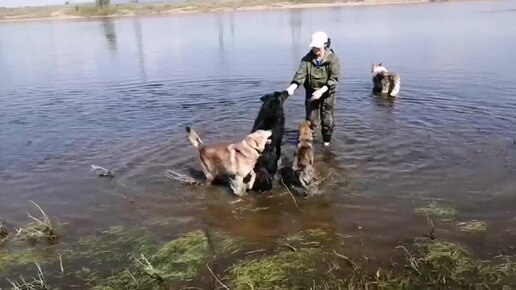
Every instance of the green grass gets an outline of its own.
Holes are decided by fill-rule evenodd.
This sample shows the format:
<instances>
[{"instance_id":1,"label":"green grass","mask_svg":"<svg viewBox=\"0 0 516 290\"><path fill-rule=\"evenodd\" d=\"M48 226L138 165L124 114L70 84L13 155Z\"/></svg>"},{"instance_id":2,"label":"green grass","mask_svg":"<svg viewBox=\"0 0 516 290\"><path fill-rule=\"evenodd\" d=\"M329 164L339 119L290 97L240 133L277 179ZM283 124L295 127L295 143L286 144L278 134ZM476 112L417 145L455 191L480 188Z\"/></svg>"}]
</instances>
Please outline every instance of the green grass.
<instances>
[{"instance_id":1,"label":"green grass","mask_svg":"<svg viewBox=\"0 0 516 290\"><path fill-rule=\"evenodd\" d=\"M116 274L96 282L95 289L161 289L160 287L169 283L188 282L198 277L200 273L206 269L206 264L217 255L224 257L232 254L238 251L240 247L241 241L237 239L233 239L222 233L211 233L209 237L202 230L197 230L181 236L171 241L161 245L153 245L149 247L139 247L133 248L130 252L132 257L132 261L126 265L127 267Z\"/></svg>"},{"instance_id":2,"label":"green grass","mask_svg":"<svg viewBox=\"0 0 516 290\"><path fill-rule=\"evenodd\" d=\"M458 223L457 226L458 230L464 232L477 233L487 231L487 223L482 221L474 220L470 220L472 221Z\"/></svg>"},{"instance_id":3,"label":"green grass","mask_svg":"<svg viewBox=\"0 0 516 290\"><path fill-rule=\"evenodd\" d=\"M109 6L101 8L91 5L82 5L80 6L76 6L76 8L67 10L66 14L70 15L86 17L99 16L105 16L116 15L120 13L120 9L116 6Z\"/></svg>"},{"instance_id":4,"label":"green grass","mask_svg":"<svg viewBox=\"0 0 516 290\"><path fill-rule=\"evenodd\" d=\"M429 216L433 216L441 218L451 218L457 215L457 210L454 208L450 206L443 204L438 203L434 201L424 207L416 208L415 211L416 214L423 215L428 214Z\"/></svg>"},{"instance_id":5,"label":"green grass","mask_svg":"<svg viewBox=\"0 0 516 290\"><path fill-rule=\"evenodd\" d=\"M257 290L262 289L278 290L283 289L303 289L302 287L306 285L310 285L317 276L316 266L325 256L323 250L312 248L310 249L301 249L294 251L285 250L271 256L253 260L238 263L232 267L228 278L230 282L228 286L232 289L253 289Z\"/></svg>"},{"instance_id":6,"label":"green grass","mask_svg":"<svg viewBox=\"0 0 516 290\"><path fill-rule=\"evenodd\" d=\"M38 261L43 260L44 257L42 252L37 249L29 248L31 249L19 249L9 250L5 249L0 251L0 272L2 272L13 266L20 266L32 264L34 261Z\"/></svg>"},{"instance_id":7,"label":"green grass","mask_svg":"<svg viewBox=\"0 0 516 290\"><path fill-rule=\"evenodd\" d=\"M465 248L457 243L441 240L426 240L404 245L404 255L395 255L393 264L378 263L375 258L364 260L362 254L348 247L348 240L329 229L311 229L280 237L266 249L254 248L250 244L221 232L211 232L199 230L186 233L168 242L156 243L145 230L131 230L117 225L97 234L81 238L71 251L60 251L64 258L66 276L61 283L66 283L68 278L84 280L89 289L105 290L124 289L180 289L184 286L206 285L215 275L228 287L235 290L248 289L315 289L516 289L516 265L513 257L505 257L486 261L477 259ZM38 262L45 271L48 287L56 286L56 270L60 268L56 253L49 255L39 249L31 249L12 251L5 249L0 252L0 273L9 268L9 279L18 279L11 270L21 269L23 274L33 272L33 262ZM207 264L211 266L214 274L209 273Z\"/></svg>"}]
</instances>

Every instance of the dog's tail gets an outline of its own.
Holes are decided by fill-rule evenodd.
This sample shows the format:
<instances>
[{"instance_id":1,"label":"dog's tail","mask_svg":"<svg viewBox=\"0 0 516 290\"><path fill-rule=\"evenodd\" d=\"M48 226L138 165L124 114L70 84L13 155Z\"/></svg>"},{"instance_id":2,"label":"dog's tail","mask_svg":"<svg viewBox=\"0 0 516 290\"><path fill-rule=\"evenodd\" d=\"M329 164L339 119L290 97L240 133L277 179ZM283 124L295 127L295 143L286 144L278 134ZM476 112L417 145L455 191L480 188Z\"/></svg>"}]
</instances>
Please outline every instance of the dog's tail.
<instances>
[{"instance_id":1,"label":"dog's tail","mask_svg":"<svg viewBox=\"0 0 516 290\"><path fill-rule=\"evenodd\" d=\"M196 131L189 127L186 127L186 129L188 136L189 141L191 142L193 146L199 149L201 149L203 146L203 142L202 140Z\"/></svg>"}]
</instances>

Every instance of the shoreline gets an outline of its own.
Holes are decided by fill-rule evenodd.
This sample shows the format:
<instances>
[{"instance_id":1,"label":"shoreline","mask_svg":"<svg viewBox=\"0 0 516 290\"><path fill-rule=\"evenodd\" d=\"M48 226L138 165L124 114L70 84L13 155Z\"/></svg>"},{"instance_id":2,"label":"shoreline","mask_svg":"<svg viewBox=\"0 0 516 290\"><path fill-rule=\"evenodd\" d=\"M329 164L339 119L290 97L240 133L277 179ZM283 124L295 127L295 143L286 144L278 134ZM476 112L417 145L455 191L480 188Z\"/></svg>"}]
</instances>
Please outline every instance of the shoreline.
<instances>
[{"instance_id":1,"label":"shoreline","mask_svg":"<svg viewBox=\"0 0 516 290\"><path fill-rule=\"evenodd\" d=\"M111 18L139 17L146 16L164 16L224 12L257 11L279 10L286 9L298 9L321 8L344 7L383 6L399 5L420 4L454 3L459 2L482 2L487 0L447 0L443 1L421 0L365 0L353 2L348 1L342 2L312 2L300 3L284 2L258 3L232 2L222 3L215 7L211 7L209 3L194 2L181 6L174 6L167 4L146 5L142 4L113 5L107 9L114 7L117 11L116 13L103 15L74 15L72 7L66 6L57 6L53 9L46 8L28 8L41 13L46 12L51 14L33 18L30 12L23 13L25 8L0 8L0 23L26 22L35 21L76 20L81 20ZM2 10L13 11L20 10L20 14L15 16L6 16L2 15ZM94 6L76 6L79 7L86 7L95 8Z\"/></svg>"}]
</instances>

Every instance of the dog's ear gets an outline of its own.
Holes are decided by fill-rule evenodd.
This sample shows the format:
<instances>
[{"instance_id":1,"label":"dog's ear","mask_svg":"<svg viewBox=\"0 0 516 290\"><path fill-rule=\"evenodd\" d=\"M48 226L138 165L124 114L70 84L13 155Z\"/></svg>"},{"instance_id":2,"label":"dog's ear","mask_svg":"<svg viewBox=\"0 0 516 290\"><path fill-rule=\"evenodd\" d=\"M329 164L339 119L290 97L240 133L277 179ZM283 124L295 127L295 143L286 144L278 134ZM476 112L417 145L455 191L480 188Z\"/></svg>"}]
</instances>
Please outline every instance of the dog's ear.
<instances>
[{"instance_id":1,"label":"dog's ear","mask_svg":"<svg viewBox=\"0 0 516 290\"><path fill-rule=\"evenodd\" d=\"M257 149L259 145L257 140L256 135L251 134L247 136L246 136L245 140L246 142L251 148L256 149Z\"/></svg>"},{"instance_id":2,"label":"dog's ear","mask_svg":"<svg viewBox=\"0 0 516 290\"><path fill-rule=\"evenodd\" d=\"M265 94L267 95L263 95L260 99L263 103L264 102L271 97L271 94Z\"/></svg>"}]
</instances>

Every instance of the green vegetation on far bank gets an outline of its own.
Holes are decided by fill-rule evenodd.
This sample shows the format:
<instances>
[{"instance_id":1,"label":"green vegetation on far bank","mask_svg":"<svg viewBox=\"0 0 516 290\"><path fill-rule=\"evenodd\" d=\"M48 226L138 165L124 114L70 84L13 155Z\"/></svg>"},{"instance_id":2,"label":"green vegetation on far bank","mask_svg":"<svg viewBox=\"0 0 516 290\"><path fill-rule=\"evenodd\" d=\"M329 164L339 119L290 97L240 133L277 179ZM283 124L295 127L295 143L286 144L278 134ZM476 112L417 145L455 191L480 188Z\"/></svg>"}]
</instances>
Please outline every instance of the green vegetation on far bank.
<instances>
[{"instance_id":1,"label":"green vegetation on far bank","mask_svg":"<svg viewBox=\"0 0 516 290\"><path fill-rule=\"evenodd\" d=\"M14 21L33 20L56 19L66 19L96 17L119 16L157 15L194 12L230 11L240 9L264 9L305 7L331 5L373 5L388 4L413 3L446 2L455 0L341 0L282 0L278 1L262 0L229 0L221 1L199 0L188 0L165 4L141 4L137 3L125 4L108 4L109 1L103 0L97 0L105 3L102 5L89 4L37 7L9 8L0 8L0 21Z\"/></svg>"}]
</instances>

